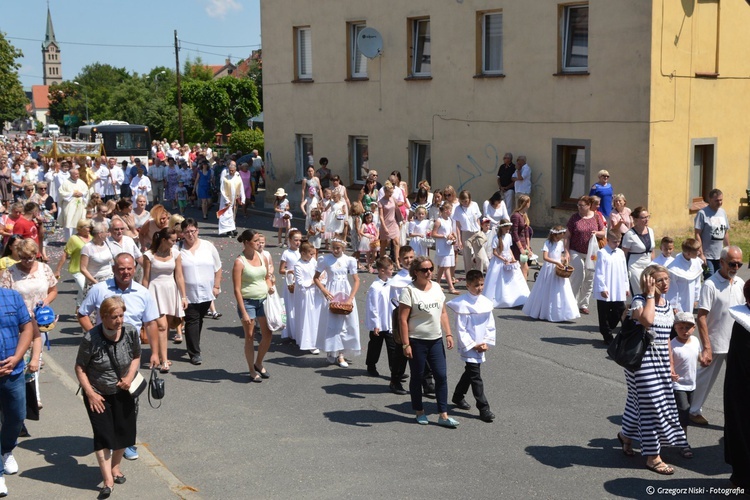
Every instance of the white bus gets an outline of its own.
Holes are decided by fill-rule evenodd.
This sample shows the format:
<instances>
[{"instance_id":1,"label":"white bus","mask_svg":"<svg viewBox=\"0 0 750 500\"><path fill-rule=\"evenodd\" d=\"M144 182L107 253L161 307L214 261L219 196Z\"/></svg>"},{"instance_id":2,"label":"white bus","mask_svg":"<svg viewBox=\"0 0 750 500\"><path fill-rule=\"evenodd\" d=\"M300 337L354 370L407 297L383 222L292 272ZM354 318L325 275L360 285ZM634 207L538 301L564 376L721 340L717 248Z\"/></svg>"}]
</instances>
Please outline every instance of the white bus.
<instances>
[{"instance_id":1,"label":"white bus","mask_svg":"<svg viewBox=\"0 0 750 500\"><path fill-rule=\"evenodd\" d=\"M126 122L109 120L95 125L83 126L78 129L77 136L78 140L86 142L99 142L103 144L106 156L116 158L119 165L123 160L127 160L131 167L131 157L140 158L142 164L147 166L151 143L149 128L143 125L132 125Z\"/></svg>"}]
</instances>

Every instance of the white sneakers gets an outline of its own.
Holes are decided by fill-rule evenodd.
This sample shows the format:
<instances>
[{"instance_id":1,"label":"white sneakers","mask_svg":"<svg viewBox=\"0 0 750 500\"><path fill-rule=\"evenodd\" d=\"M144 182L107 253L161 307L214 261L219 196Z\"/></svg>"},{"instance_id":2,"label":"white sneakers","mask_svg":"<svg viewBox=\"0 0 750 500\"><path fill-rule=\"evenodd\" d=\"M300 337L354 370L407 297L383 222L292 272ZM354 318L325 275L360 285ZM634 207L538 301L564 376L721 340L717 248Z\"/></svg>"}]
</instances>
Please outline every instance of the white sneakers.
<instances>
[{"instance_id":1,"label":"white sneakers","mask_svg":"<svg viewBox=\"0 0 750 500\"><path fill-rule=\"evenodd\" d=\"M6 485L5 479L1 474L0 476L0 497L4 497L8 495L8 489Z\"/></svg>"},{"instance_id":2,"label":"white sneakers","mask_svg":"<svg viewBox=\"0 0 750 500\"><path fill-rule=\"evenodd\" d=\"M320 350L316 348L311 350L310 349L310 353L314 355L318 355L320 352Z\"/></svg>"},{"instance_id":3,"label":"white sneakers","mask_svg":"<svg viewBox=\"0 0 750 500\"><path fill-rule=\"evenodd\" d=\"M2 455L5 473L11 475L17 473L19 469L18 465L12 453L10 452Z\"/></svg>"}]
</instances>

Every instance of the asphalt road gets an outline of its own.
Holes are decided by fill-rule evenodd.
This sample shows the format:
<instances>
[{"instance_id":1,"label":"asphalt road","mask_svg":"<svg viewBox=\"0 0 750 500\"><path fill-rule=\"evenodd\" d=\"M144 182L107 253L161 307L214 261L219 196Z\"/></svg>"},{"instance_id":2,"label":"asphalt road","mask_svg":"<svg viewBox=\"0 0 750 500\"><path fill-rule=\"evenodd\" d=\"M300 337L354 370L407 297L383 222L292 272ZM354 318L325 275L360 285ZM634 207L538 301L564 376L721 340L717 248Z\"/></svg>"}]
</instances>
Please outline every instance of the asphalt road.
<instances>
[{"instance_id":1,"label":"asphalt road","mask_svg":"<svg viewBox=\"0 0 750 500\"><path fill-rule=\"evenodd\" d=\"M347 369L326 363L325 356L302 353L293 345L283 345L277 335L264 364L272 377L259 384L250 383L243 353L242 330L231 291L231 265L242 246L234 240L216 237L215 224L201 225L201 236L217 244L224 264L223 292L216 304L223 318L205 321L202 340L203 365L190 366L183 344L168 347L174 365L167 379L167 396L161 409L155 411L142 401L138 436L169 471L204 498L576 498L648 498L648 487L666 488L728 488L729 467L723 461L722 375L704 409L711 426L690 428L688 437L696 455L693 460L682 459L676 449L664 450L662 457L677 468L674 477L659 476L645 469L645 458L623 456L616 438L627 392L622 369L608 359L592 314L572 323L556 324L529 320L518 310L496 310L498 338L482 369L487 397L497 418L493 424L480 421L476 410L449 412L462 423L455 431L438 427L434 399L425 406L431 425L415 424L408 397L390 394L387 379L367 377L362 353ZM70 314L74 309L74 283L65 272L55 308L64 315L52 339L52 356L72 378L74 359L82 333ZM270 243L277 241L268 215L239 216L238 226L264 230ZM448 351L449 396L464 369L456 351ZM358 311L364 313L364 292L375 275L363 275ZM378 366L381 375L389 372L384 352ZM362 345L365 349L368 339L360 316ZM269 247L277 262L282 249ZM91 430L82 428L81 435L88 437Z\"/></svg>"}]
</instances>

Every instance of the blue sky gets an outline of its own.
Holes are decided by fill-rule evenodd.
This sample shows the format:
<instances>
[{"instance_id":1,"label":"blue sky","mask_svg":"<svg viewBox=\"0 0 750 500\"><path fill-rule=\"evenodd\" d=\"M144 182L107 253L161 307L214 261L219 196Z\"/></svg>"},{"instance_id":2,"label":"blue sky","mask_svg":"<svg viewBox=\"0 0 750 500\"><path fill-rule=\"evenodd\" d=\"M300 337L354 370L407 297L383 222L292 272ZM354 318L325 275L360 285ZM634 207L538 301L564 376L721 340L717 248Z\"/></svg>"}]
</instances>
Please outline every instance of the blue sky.
<instances>
[{"instance_id":1,"label":"blue sky","mask_svg":"<svg viewBox=\"0 0 750 500\"><path fill-rule=\"evenodd\" d=\"M180 60L181 68L186 58L201 58L205 64L223 64L229 55L234 63L250 55L251 51L261 46L259 0L49 0L56 39L60 45L63 77L66 81L74 79L84 66L98 62L126 68L129 72L145 73L159 65L175 68L174 29L181 41ZM24 0L3 5L0 28L15 46L24 52L19 73L23 88L43 84L41 43L45 36L47 5L46 0ZM84 44L139 45L156 46L149 48L79 45L65 42ZM200 46L195 44L212 45L216 47Z\"/></svg>"}]
</instances>

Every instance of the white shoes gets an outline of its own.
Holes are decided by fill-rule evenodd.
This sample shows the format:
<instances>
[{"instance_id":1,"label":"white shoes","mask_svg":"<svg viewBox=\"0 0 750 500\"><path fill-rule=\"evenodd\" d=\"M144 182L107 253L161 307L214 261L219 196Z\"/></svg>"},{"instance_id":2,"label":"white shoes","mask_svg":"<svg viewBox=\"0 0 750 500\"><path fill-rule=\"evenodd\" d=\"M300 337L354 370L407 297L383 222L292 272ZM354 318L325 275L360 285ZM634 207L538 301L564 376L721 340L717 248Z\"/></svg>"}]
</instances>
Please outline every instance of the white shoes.
<instances>
[{"instance_id":1,"label":"white shoes","mask_svg":"<svg viewBox=\"0 0 750 500\"><path fill-rule=\"evenodd\" d=\"M5 479L1 474L0 476L0 497L4 497L8 495L8 489L6 485Z\"/></svg>"},{"instance_id":2,"label":"white shoes","mask_svg":"<svg viewBox=\"0 0 750 500\"><path fill-rule=\"evenodd\" d=\"M10 452L2 455L5 473L11 475L17 473L19 469L18 465L11 451Z\"/></svg>"},{"instance_id":3,"label":"white shoes","mask_svg":"<svg viewBox=\"0 0 750 500\"><path fill-rule=\"evenodd\" d=\"M343 356L341 356L337 359L337 363L339 367L345 368L349 366L349 364L348 364Z\"/></svg>"},{"instance_id":4,"label":"white shoes","mask_svg":"<svg viewBox=\"0 0 750 500\"><path fill-rule=\"evenodd\" d=\"M310 354L317 355L320 353L320 350L316 348L311 350L310 349Z\"/></svg>"}]
</instances>

